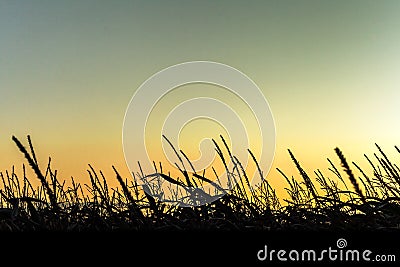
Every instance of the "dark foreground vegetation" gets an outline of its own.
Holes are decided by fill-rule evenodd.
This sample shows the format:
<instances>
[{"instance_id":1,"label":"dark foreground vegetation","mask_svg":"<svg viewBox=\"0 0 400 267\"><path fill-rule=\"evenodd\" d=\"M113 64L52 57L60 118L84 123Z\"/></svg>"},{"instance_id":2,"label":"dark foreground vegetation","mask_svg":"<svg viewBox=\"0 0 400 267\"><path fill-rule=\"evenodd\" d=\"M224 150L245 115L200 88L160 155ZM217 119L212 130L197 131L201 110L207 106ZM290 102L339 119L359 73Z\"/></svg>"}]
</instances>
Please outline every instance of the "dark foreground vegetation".
<instances>
[{"instance_id":1,"label":"dark foreground vegetation","mask_svg":"<svg viewBox=\"0 0 400 267\"><path fill-rule=\"evenodd\" d=\"M350 165L341 151L337 147L335 151L342 165L338 168L328 159L331 166L328 171L332 177L328 177L318 170L311 176L306 173L290 150L289 154L300 174L299 179L286 176L281 170L277 170L287 182L288 199L279 199L266 179L256 192L249 189L249 180L241 165L230 152L222 137L222 148L215 142L216 151L224 164L231 159L235 165L230 171L226 165L227 172L237 183L236 187L211 204L195 207L185 207L167 204L158 200L144 190L131 178L123 178L114 167L115 177L119 183L119 188L110 188L107 184L107 180L101 171L97 171L89 165L88 172L91 183L82 185L71 178L70 185L66 186L66 181L58 179L57 172L52 169L50 158L46 169L41 169L38 164L30 136L26 147L14 136L13 140L37 176L28 179L24 165L22 176L18 177L14 169L0 173L2 184L0 192L0 231L106 231L141 230L312 230L395 230L400 228L400 169L396 164L392 163L378 145L373 160L365 156L371 167L372 174L367 174L353 161ZM179 187L198 185L214 180L195 173L190 174L182 167L182 180L172 178L155 166L156 174ZM29 179L39 179L41 185L35 188ZM264 175L253 156L253 163L257 165L260 175Z\"/></svg>"}]
</instances>

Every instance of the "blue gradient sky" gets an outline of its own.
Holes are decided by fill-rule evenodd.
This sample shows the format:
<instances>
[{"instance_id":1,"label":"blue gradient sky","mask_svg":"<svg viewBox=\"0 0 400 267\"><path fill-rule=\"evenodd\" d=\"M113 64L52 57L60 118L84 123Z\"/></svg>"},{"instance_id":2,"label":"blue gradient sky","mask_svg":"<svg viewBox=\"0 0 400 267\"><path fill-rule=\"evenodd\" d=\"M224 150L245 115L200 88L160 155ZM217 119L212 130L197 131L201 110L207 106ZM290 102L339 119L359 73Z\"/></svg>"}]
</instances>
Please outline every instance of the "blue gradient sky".
<instances>
[{"instance_id":1,"label":"blue gradient sky","mask_svg":"<svg viewBox=\"0 0 400 267\"><path fill-rule=\"evenodd\" d=\"M399 145L400 126L398 122L400 102L400 1L142 1L8 1L0 0L0 171L22 163L22 158L11 141L11 134L23 138L27 133L32 135L42 163L51 155L54 159L54 165L66 179L70 176L86 179L86 164L90 163L110 174L110 165L115 164L125 175L127 171L123 157L121 135L124 112L135 90L151 75L170 65L193 60L210 60L230 65L244 72L257 83L266 96L275 118L277 133L277 145L275 166L294 174L286 149L291 148L308 170L327 167L326 157L335 158L333 148L339 145L347 156L355 160L362 160L363 153L374 153L374 142L380 143L385 150L392 151L395 144ZM271 174L276 180L278 175L273 169Z\"/></svg>"}]
</instances>

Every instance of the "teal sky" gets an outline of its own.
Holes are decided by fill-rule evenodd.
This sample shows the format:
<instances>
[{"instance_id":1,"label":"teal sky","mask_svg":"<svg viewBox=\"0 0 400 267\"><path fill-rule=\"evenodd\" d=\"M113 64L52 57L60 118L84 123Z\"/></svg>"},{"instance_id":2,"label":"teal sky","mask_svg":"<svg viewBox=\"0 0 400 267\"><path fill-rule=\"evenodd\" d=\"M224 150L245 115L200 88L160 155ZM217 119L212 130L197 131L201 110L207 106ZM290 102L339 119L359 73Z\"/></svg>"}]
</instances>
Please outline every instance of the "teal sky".
<instances>
[{"instance_id":1,"label":"teal sky","mask_svg":"<svg viewBox=\"0 0 400 267\"><path fill-rule=\"evenodd\" d=\"M326 167L325 157L334 157L333 148L338 145L350 156L362 159L362 154L374 152L373 142L377 142L389 150L399 144L400 128L398 121L400 98L400 1L150 1L0 1L0 170L6 169L22 160L10 139L13 134L23 138L27 133L31 134L44 161L49 154L55 158L55 164L67 176L85 176L86 164L90 162L105 170L114 163L121 169L125 168L121 141L122 123L125 110L134 92L148 77L166 67L186 61L199 60L217 61L237 68L254 80L264 92L274 114L277 130L276 164L289 164L286 148L291 148L311 170Z\"/></svg>"}]
</instances>

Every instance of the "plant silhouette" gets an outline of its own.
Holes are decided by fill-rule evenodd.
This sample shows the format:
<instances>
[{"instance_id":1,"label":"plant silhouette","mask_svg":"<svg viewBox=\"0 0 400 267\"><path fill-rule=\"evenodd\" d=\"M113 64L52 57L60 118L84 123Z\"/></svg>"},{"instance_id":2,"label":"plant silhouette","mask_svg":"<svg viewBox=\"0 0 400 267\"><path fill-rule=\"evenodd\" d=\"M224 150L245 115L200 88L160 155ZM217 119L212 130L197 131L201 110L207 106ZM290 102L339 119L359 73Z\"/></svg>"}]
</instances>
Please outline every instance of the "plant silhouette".
<instances>
[{"instance_id":1,"label":"plant silhouette","mask_svg":"<svg viewBox=\"0 0 400 267\"><path fill-rule=\"evenodd\" d=\"M214 170L215 179L196 172L183 151L174 150L181 165L176 164L184 179L174 178L154 163L154 174L144 174L139 164L140 173L134 174L135 179L122 177L114 166L112 167L120 187L110 188L102 171L96 171L90 164L87 171L90 179L90 184L79 184L71 177L70 186L57 177L57 171L52 170L50 157L44 173L39 166L30 136L28 138L29 151L14 135L12 139L23 154L40 183L36 189L32 184L23 164L23 175L18 177L13 166L11 171L0 172L2 187L0 191L0 231L35 231L46 230L79 231L159 230L234 229L244 230L321 229L361 229L389 230L398 229L400 220L400 170L396 164L390 161L381 148L376 144L379 154L374 154L377 165L365 155L374 172L369 176L356 163L352 162L353 167L360 172L361 177L355 176L342 151L337 147L335 151L339 158L344 174L328 159L331 166L329 170L333 177L329 177L318 170L314 171L315 179L310 178L290 149L289 154L300 174L302 181L289 176L277 168L278 173L286 180L287 199L279 199L275 190L265 178L256 158L249 149L249 153L263 181L256 190L251 188L247 174L239 161L232 153L221 135L222 147L213 139L217 153L225 167L228 177L234 185L230 190L222 187ZM174 205L182 200L176 192L176 203L165 203L157 197L159 188L152 183L137 184L136 177L145 181L153 179L168 181L177 190L189 190L191 204L207 195L202 186L209 183L220 197L211 203L200 206L186 206ZM188 162L193 171L186 171L184 160ZM234 164L232 170L227 166L228 159Z\"/></svg>"}]
</instances>

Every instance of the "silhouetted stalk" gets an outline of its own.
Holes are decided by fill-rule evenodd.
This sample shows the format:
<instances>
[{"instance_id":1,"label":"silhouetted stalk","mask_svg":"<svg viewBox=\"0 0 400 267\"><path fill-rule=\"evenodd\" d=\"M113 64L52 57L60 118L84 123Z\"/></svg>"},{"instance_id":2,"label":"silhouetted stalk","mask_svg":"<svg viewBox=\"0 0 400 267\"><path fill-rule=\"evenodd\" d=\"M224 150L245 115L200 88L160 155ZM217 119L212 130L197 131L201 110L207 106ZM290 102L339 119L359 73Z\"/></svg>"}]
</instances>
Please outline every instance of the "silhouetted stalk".
<instances>
[{"instance_id":1,"label":"silhouetted stalk","mask_svg":"<svg viewBox=\"0 0 400 267\"><path fill-rule=\"evenodd\" d=\"M339 158L341 162L342 166L347 174L349 178L349 179L353 186L356 192L360 197L363 202L365 202L365 197L362 192L355 177L354 176L342 152L339 148L335 148L335 151Z\"/></svg>"},{"instance_id":2,"label":"silhouetted stalk","mask_svg":"<svg viewBox=\"0 0 400 267\"><path fill-rule=\"evenodd\" d=\"M57 201L56 200L55 196L48 183L41 172L38 165L35 162L31 157L25 148L18 139L14 136L12 136L12 140L14 141L21 152L23 153L29 164L34 171L41 182L42 184L45 188L50 200L52 208L54 209L58 209Z\"/></svg>"}]
</instances>

